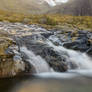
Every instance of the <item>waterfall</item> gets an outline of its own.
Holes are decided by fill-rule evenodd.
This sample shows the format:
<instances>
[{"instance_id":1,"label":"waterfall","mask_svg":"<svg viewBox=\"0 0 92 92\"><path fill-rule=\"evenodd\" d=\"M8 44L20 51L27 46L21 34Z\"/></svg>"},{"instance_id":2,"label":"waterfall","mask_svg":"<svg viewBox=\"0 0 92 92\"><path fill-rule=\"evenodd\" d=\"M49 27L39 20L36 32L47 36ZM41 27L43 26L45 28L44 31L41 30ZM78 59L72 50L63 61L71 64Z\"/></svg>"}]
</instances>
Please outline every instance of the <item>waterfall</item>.
<instances>
[{"instance_id":1,"label":"waterfall","mask_svg":"<svg viewBox=\"0 0 92 92\"><path fill-rule=\"evenodd\" d=\"M62 51L68 54L69 57L67 58L68 60L66 61L71 62L77 66L77 69L92 69L92 59L85 53L83 53L72 50L67 49L62 46L55 46L51 41L47 40L46 42L49 46L53 47L55 51L58 51L61 55L62 53ZM69 67L70 67L70 66L69 65Z\"/></svg>"},{"instance_id":2,"label":"waterfall","mask_svg":"<svg viewBox=\"0 0 92 92\"><path fill-rule=\"evenodd\" d=\"M28 59L27 60L29 63L35 67L37 73L48 72L50 72L51 69L50 68L46 61L40 56L36 55L31 51L29 50L24 46L20 48L20 51L26 55Z\"/></svg>"}]
</instances>

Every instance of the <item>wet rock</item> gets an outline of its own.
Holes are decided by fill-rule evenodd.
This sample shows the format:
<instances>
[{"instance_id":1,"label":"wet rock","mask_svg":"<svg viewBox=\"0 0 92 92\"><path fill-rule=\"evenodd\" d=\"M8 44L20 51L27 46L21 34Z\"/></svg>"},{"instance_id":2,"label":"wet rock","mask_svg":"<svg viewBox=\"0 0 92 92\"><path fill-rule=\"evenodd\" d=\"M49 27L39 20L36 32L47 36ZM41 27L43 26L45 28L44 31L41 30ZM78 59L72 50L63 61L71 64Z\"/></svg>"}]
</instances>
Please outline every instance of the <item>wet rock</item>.
<instances>
[{"instance_id":1,"label":"wet rock","mask_svg":"<svg viewBox=\"0 0 92 92\"><path fill-rule=\"evenodd\" d=\"M68 31L58 30L54 30L54 35L51 35L49 38L49 40L53 42L55 45L59 45L60 46L61 45L62 47L62 45L66 48L75 50L83 52L85 52L85 53L89 51L90 52L86 54L91 55L92 55L90 50L89 50L92 46L92 32L86 31L86 30L72 31Z\"/></svg>"},{"instance_id":2,"label":"wet rock","mask_svg":"<svg viewBox=\"0 0 92 92\"><path fill-rule=\"evenodd\" d=\"M63 46L69 49L72 49L77 50L83 52L91 51L89 50L92 46L92 44L91 40L92 42L91 35L92 37L91 32L83 31L79 31L77 34L76 32L77 36L75 40L71 40L73 41L71 42L65 42ZM92 53L87 53L90 55ZM71 38L73 39L73 37ZM90 34L90 35L89 36L89 34Z\"/></svg>"},{"instance_id":3,"label":"wet rock","mask_svg":"<svg viewBox=\"0 0 92 92\"><path fill-rule=\"evenodd\" d=\"M44 37L40 36L39 37L39 38L37 37L39 36L35 35L38 39L31 39L34 37L32 36L27 36L20 38L21 39L16 41L18 42L19 40L19 44L21 42L22 45L26 45L26 47L30 50L31 50L37 55L39 55L46 60L50 67L52 67L55 71L62 72L66 71L68 67L67 66L65 58L62 56L56 51L51 47L50 46L46 44L46 39Z\"/></svg>"},{"instance_id":4,"label":"wet rock","mask_svg":"<svg viewBox=\"0 0 92 92\"><path fill-rule=\"evenodd\" d=\"M25 63L22 61L21 57L17 55L14 51L18 52L17 51L17 50L12 49L14 48L15 48L15 43L12 38L10 38L8 33L4 31L0 30L0 78L7 77L11 77L16 75L21 72L25 70ZM12 45L12 48L11 47Z\"/></svg>"},{"instance_id":5,"label":"wet rock","mask_svg":"<svg viewBox=\"0 0 92 92\"><path fill-rule=\"evenodd\" d=\"M56 45L63 45L63 43L60 39L60 38L54 35L51 35L49 38L49 40L55 44Z\"/></svg>"},{"instance_id":6,"label":"wet rock","mask_svg":"<svg viewBox=\"0 0 92 92\"><path fill-rule=\"evenodd\" d=\"M92 45L91 48L88 49L86 53L91 56L92 56Z\"/></svg>"},{"instance_id":7,"label":"wet rock","mask_svg":"<svg viewBox=\"0 0 92 92\"><path fill-rule=\"evenodd\" d=\"M8 23L0 22L0 58L0 77L5 77L14 76L21 73L22 72L35 73L35 68L33 65L29 64L27 60L27 56L19 51L22 46L25 46L29 49L27 50L31 50L37 55L39 55L46 60L50 67L54 69L55 71L62 72L67 71L68 67L67 61L68 55L64 52L62 50L60 54L57 50L56 52L55 49L47 44L48 40L49 40L56 46L62 46L62 45L67 48L70 49L78 50L79 51L88 53L88 55L92 56L92 32L90 32L83 30L78 31L68 30L68 28L64 30L63 29L57 30L58 29L48 31L48 30L37 25L28 25L20 23ZM68 62L71 62L71 67L73 68L78 67L75 65L70 61Z\"/></svg>"},{"instance_id":8,"label":"wet rock","mask_svg":"<svg viewBox=\"0 0 92 92\"><path fill-rule=\"evenodd\" d=\"M54 35L54 33L52 32L45 32L47 33L42 33L40 34L46 38L48 38L52 35Z\"/></svg>"},{"instance_id":9,"label":"wet rock","mask_svg":"<svg viewBox=\"0 0 92 92\"><path fill-rule=\"evenodd\" d=\"M80 39L77 39L76 41L68 43L64 43L64 45L63 46L69 49L80 50L78 51L84 52L89 49L89 44L86 38L82 39L84 38Z\"/></svg>"}]
</instances>

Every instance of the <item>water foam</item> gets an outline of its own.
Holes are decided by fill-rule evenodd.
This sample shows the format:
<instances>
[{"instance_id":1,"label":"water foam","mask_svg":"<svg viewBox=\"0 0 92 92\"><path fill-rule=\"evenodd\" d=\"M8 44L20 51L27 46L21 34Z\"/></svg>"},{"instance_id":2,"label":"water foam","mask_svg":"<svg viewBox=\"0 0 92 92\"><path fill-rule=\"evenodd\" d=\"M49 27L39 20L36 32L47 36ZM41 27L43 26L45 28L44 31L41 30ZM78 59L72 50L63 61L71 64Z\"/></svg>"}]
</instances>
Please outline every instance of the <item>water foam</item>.
<instances>
[{"instance_id":1,"label":"water foam","mask_svg":"<svg viewBox=\"0 0 92 92\"><path fill-rule=\"evenodd\" d=\"M46 61L40 56L36 55L30 50L29 50L24 46L20 48L20 51L26 54L28 58L28 60L27 61L35 67L37 73L48 72L50 72L51 69L50 68Z\"/></svg>"},{"instance_id":2,"label":"water foam","mask_svg":"<svg viewBox=\"0 0 92 92\"><path fill-rule=\"evenodd\" d=\"M79 67L76 69L92 69L92 59L85 53L83 53L72 50L67 49L62 46L55 46L51 41L47 41L47 44L52 47L55 49L53 50L59 51L57 52L62 53L62 51L66 52L68 54L69 58L68 57L69 60L67 61L70 61L77 65Z\"/></svg>"}]
</instances>

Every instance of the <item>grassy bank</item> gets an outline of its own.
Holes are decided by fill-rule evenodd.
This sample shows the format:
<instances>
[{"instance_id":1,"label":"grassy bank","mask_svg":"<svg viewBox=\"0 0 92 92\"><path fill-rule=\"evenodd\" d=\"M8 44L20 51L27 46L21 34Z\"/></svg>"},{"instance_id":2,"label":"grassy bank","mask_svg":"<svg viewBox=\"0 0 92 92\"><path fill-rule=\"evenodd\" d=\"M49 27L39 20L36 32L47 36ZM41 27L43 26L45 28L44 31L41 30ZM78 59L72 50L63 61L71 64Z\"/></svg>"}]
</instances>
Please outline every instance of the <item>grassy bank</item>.
<instances>
[{"instance_id":1,"label":"grassy bank","mask_svg":"<svg viewBox=\"0 0 92 92\"><path fill-rule=\"evenodd\" d=\"M5 21L12 22L19 22L29 24L38 24L49 29L52 28L62 28L67 27L68 29L68 27L72 29L74 28L79 29L83 30L81 29L91 30L92 28L92 17L90 16L77 16L63 15L57 15L59 14L51 15L53 14L47 15L26 15L17 13L13 13L4 11L0 11L0 21L4 21L5 23Z\"/></svg>"}]
</instances>

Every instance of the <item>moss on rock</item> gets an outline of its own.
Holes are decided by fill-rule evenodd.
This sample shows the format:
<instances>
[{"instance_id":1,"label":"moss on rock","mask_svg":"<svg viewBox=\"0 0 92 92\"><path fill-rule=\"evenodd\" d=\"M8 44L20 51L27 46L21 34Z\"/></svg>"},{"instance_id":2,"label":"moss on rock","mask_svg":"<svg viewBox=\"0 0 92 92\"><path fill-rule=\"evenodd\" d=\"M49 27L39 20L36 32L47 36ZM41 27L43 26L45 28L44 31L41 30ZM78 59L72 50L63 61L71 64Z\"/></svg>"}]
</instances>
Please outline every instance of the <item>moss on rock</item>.
<instances>
[{"instance_id":1,"label":"moss on rock","mask_svg":"<svg viewBox=\"0 0 92 92\"><path fill-rule=\"evenodd\" d=\"M25 66L24 62L21 61L23 60L17 61L18 60L14 61L13 58L15 55L14 53L9 54L11 53L6 53L6 51L10 46L14 45L14 42L12 38L10 38L9 34L3 30L0 30L0 78L7 77L11 77L16 75L21 72L25 70Z\"/></svg>"}]
</instances>

